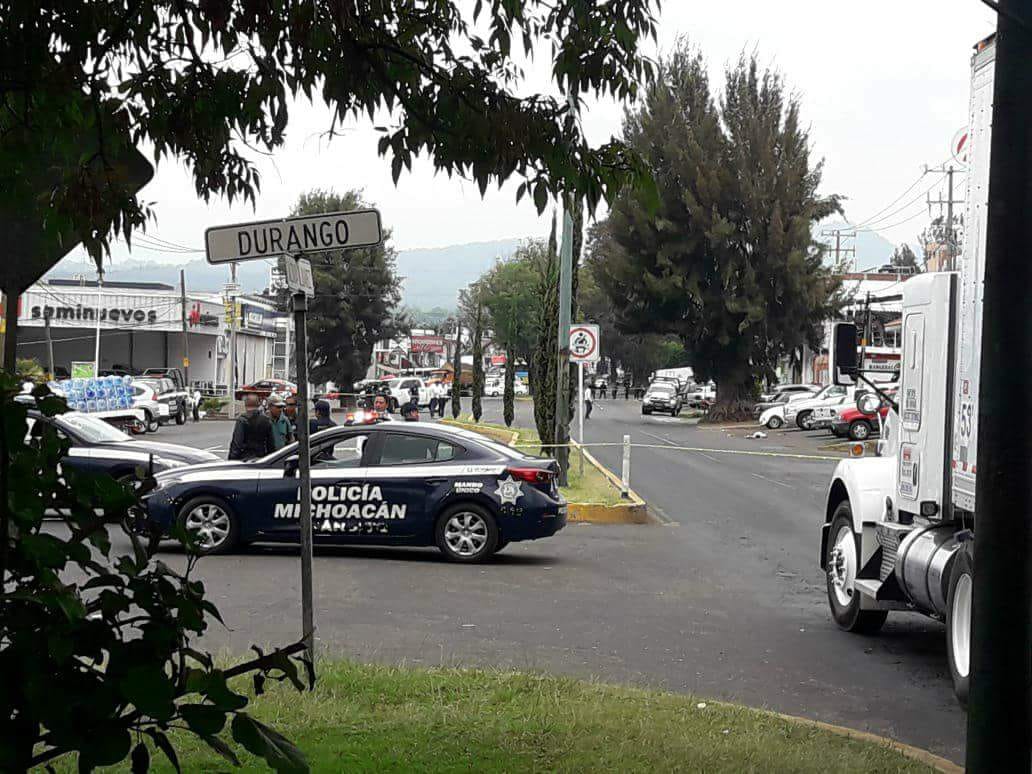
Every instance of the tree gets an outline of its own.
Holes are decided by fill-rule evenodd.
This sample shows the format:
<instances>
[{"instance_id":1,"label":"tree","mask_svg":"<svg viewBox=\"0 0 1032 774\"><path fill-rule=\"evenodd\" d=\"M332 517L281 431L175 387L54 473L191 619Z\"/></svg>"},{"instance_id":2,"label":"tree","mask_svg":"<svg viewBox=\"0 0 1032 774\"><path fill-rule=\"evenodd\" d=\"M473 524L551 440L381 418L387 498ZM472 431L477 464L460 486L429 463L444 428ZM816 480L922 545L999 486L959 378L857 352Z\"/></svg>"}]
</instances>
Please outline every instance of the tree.
<instances>
[{"instance_id":1,"label":"tree","mask_svg":"<svg viewBox=\"0 0 1032 774\"><path fill-rule=\"evenodd\" d=\"M312 265L316 295L310 300L307 318L309 373L313 383L331 381L347 388L365 375L370 364L375 343L395 337L409 326L400 313L401 282L395 271L395 250L386 244L391 234L387 230L383 244L372 247L317 253L309 257ZM354 209L373 206L361 198L361 192L353 189L342 194L320 190L313 190L300 196L292 211L292 215L308 215ZM284 289L279 292L278 302L281 309L289 309L289 292Z\"/></svg>"},{"instance_id":2,"label":"tree","mask_svg":"<svg viewBox=\"0 0 1032 774\"><path fill-rule=\"evenodd\" d=\"M86 8L73 0L0 0L0 36L4 40L0 159L6 184L0 188L0 207L14 213L30 212L38 200L50 203L47 227L81 241L99 264L113 234L143 227L151 211L114 172L119 149L139 142L153 148L156 161L170 155L187 163L199 196L223 195L255 202L261 184L249 148L270 152L284 143L293 98L318 93L334 111L329 136L346 120L389 110L377 149L390 157L395 181L424 152L439 171L472 177L483 192L492 179L523 178L516 195L530 194L541 212L551 194L577 189L593 207L628 181L648 180L641 158L616 140L593 148L581 133L577 107L581 93L633 98L641 80L651 78L654 65L637 51L638 40L656 34L651 0L625 0L617 5L569 0L510 0L476 5L471 17L458 0L438 0L428 7L405 0L330 1L245 0L95 0ZM574 98L574 111L556 97L517 94L521 75L513 41L526 52L548 50L555 87ZM24 151L40 136L54 139L53 178L27 174L36 160ZM97 138L95 151L82 153L83 134Z\"/></svg>"},{"instance_id":3,"label":"tree","mask_svg":"<svg viewBox=\"0 0 1032 774\"><path fill-rule=\"evenodd\" d=\"M471 328L472 378L471 390L472 394L472 414L474 422L479 422L482 415L482 399L485 376L483 366L483 341L485 316L482 295L482 289L479 282L475 282L460 292L459 306L461 315L469 322Z\"/></svg>"},{"instance_id":4,"label":"tree","mask_svg":"<svg viewBox=\"0 0 1032 774\"><path fill-rule=\"evenodd\" d=\"M462 365L461 361L462 341L462 319L456 316L455 327L455 336L453 360L453 377L451 393L451 410L453 419L457 419L461 413L461 385Z\"/></svg>"},{"instance_id":5,"label":"tree","mask_svg":"<svg viewBox=\"0 0 1032 774\"><path fill-rule=\"evenodd\" d=\"M515 385L515 379L516 361L515 350L511 348L506 348L506 369L504 375L503 400L503 419L506 426L512 427L514 419Z\"/></svg>"},{"instance_id":6,"label":"tree","mask_svg":"<svg viewBox=\"0 0 1032 774\"><path fill-rule=\"evenodd\" d=\"M536 320L537 345L533 355L533 375L535 420L539 436L544 448L554 449L555 443L556 384L558 373L557 333L559 304L558 292L559 272L556 237L556 220L553 214L551 230L546 249L540 260L536 273L537 281L536 292L542 300L541 316Z\"/></svg>"},{"instance_id":7,"label":"tree","mask_svg":"<svg viewBox=\"0 0 1032 774\"><path fill-rule=\"evenodd\" d=\"M920 270L916 255L908 244L902 243L894 251L890 261L891 265L895 267L905 267L916 272Z\"/></svg>"},{"instance_id":8,"label":"tree","mask_svg":"<svg viewBox=\"0 0 1032 774\"><path fill-rule=\"evenodd\" d=\"M619 366L624 370L624 378L635 384L641 384L654 371L660 368L688 365L683 346L674 336L663 334L630 334L619 328L612 304L594 276L595 263L590 260L581 268L578 297L579 321L597 323L600 327L600 355L614 367ZM589 254L595 251L594 243L605 231L596 224L589 232Z\"/></svg>"},{"instance_id":9,"label":"tree","mask_svg":"<svg viewBox=\"0 0 1032 774\"><path fill-rule=\"evenodd\" d=\"M655 174L659 200L657 209L643 190L621 192L605 225L606 238L594 242L594 274L615 309L619 326L626 332L673 334L681 340L700 379L714 378L719 389L711 419L749 418L757 381L773 375L779 358L804 343L819 344L820 322L830 315L836 284L822 265L822 248L812 239L812 223L840 210L837 196L818 197L822 165L810 165L808 135L800 126L798 99L788 94L780 76L768 70L761 72L755 55L741 58L727 73L719 107L712 95L701 55L683 42L661 66L657 81L648 87L640 109L626 113L624 139L650 162Z\"/></svg>"},{"instance_id":10,"label":"tree","mask_svg":"<svg viewBox=\"0 0 1032 774\"><path fill-rule=\"evenodd\" d=\"M194 573L197 557L194 537L177 525L171 535L187 554L182 571L154 558L162 535L126 530L132 550L124 555L112 547L110 531L123 529L142 506L133 487L109 477L60 466L69 453L69 441L47 422L37 420L29 435L28 410L19 380L0 372L0 534L11 535L0 547L0 766L5 771L39 770L60 758L77 755L79 772L116 764L131 756L133 771L147 771L151 757L145 739L179 769L170 728L192 733L229 761L240 765L224 734L280 771L306 771L304 757L290 742L246 713L249 698L232 680L250 674L257 694L267 679L288 680L302 690L299 666L290 656L304 649L301 642L242 663L223 670L197 643L210 624L223 619ZM43 416L55 416L68 410L64 400L40 385L33 390L34 406ZM54 529L44 521L58 511L66 529Z\"/></svg>"}]
</instances>

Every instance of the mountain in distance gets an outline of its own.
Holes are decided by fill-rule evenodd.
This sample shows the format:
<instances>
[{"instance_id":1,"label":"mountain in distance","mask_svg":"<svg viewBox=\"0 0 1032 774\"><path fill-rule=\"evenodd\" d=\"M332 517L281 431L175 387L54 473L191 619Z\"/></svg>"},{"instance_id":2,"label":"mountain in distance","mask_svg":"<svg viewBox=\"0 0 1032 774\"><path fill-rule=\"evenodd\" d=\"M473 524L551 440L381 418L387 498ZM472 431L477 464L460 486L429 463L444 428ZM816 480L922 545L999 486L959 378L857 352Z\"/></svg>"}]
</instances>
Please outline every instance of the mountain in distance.
<instances>
[{"instance_id":1,"label":"mountain in distance","mask_svg":"<svg viewBox=\"0 0 1032 774\"><path fill-rule=\"evenodd\" d=\"M476 280L498 260L509 259L524 239L508 238L497 240L456 245L438 248L423 248L399 251L397 255L397 270L403 282L403 305L415 309L456 308L458 291ZM201 257L177 264L131 260L108 263L105 269L105 281L159 282L178 287L181 269L185 270L187 289L193 291L219 292L229 279L230 267L210 265ZM238 262L237 281L244 293L259 293L268 286L271 262L259 260ZM46 274L47 278L67 278L83 274L90 280L96 276L92 263L86 264L81 259L65 258Z\"/></svg>"},{"instance_id":2,"label":"mountain in distance","mask_svg":"<svg viewBox=\"0 0 1032 774\"><path fill-rule=\"evenodd\" d=\"M875 231L866 231L860 230L855 238L842 237L841 244L842 249L855 247L855 263L849 264L861 271L865 270L872 271L889 262L896 247L892 242ZM821 222L814 230L814 238L823 243L829 248L825 255L825 262L829 265L834 263L835 238L822 232L840 229L848 233L856 230L849 224L839 220ZM912 244L915 253L920 256L922 252L917 246Z\"/></svg>"}]
</instances>

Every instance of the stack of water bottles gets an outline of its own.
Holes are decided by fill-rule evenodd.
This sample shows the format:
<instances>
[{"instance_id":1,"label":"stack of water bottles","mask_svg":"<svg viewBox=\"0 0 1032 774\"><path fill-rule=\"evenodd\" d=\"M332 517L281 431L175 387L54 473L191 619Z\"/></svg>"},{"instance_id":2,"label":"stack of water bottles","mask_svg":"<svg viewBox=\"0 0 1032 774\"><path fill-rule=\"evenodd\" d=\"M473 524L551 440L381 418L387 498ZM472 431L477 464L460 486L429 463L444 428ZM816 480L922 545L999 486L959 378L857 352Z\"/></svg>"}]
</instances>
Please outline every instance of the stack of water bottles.
<instances>
[{"instance_id":1,"label":"stack of water bottles","mask_svg":"<svg viewBox=\"0 0 1032 774\"><path fill-rule=\"evenodd\" d=\"M132 376L107 376L106 377L76 378L61 380L51 385L57 388L58 394L63 394L69 407L77 411L91 413L129 409L133 407Z\"/></svg>"}]
</instances>

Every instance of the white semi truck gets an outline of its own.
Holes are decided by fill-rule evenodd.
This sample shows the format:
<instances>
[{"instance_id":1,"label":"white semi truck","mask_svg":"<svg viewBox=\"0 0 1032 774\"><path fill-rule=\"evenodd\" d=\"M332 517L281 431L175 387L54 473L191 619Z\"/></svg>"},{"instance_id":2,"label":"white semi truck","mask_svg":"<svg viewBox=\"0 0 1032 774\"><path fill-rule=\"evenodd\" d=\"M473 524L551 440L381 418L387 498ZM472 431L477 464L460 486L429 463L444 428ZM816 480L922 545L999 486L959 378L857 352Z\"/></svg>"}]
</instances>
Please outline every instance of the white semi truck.
<instances>
[{"instance_id":1,"label":"white semi truck","mask_svg":"<svg viewBox=\"0 0 1032 774\"><path fill-rule=\"evenodd\" d=\"M966 213L967 236L958 272L926 273L902 283L902 362L898 403L892 403L875 456L845 459L837 466L828 493L822 527L820 562L827 575L827 593L832 615L842 630L870 634L880 629L890 611L914 611L945 621L949 667L958 699L966 703L970 662L973 548L977 521L975 494L982 311L995 49L993 37L978 44L972 59ZM851 323L836 323L829 354L835 384L853 384L867 379L857 367L857 330ZM882 398L868 391L858 399L861 411L874 414Z\"/></svg>"}]
</instances>

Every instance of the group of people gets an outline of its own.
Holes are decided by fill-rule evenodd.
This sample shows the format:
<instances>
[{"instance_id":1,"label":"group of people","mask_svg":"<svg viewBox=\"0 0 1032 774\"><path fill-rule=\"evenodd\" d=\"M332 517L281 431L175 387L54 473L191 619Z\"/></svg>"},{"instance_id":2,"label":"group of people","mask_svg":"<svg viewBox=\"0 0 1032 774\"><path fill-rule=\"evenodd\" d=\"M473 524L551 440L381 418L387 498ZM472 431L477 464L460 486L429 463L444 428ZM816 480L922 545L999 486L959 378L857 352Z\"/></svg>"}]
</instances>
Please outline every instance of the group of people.
<instances>
[{"instance_id":1,"label":"group of people","mask_svg":"<svg viewBox=\"0 0 1032 774\"><path fill-rule=\"evenodd\" d=\"M244 411L235 422L228 456L229 460L247 460L262 457L286 446L297 438L298 404L296 394L284 398L274 395L266 401L266 412L262 412L260 399L255 394L247 394L244 401ZM309 434L313 433L336 425L331 416L330 404L324 400L318 400L314 406L315 416L309 420Z\"/></svg>"},{"instance_id":2,"label":"group of people","mask_svg":"<svg viewBox=\"0 0 1032 774\"><path fill-rule=\"evenodd\" d=\"M429 412L432 419L434 416L443 417L446 404L450 395L450 387L442 381L437 381L429 384Z\"/></svg>"}]
</instances>

